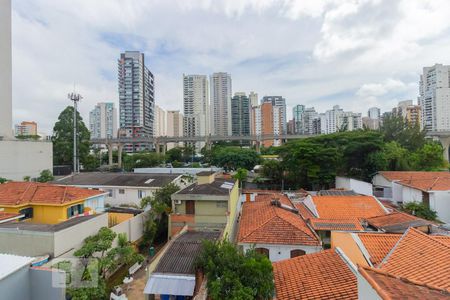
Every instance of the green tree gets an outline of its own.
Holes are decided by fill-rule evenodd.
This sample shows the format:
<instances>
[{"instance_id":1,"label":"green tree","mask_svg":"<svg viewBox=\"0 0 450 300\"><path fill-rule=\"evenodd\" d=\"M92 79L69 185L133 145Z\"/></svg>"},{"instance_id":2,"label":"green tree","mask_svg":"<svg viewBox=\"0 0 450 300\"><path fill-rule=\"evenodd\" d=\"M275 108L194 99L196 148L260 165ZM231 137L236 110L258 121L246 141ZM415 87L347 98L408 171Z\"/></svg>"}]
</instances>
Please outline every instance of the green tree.
<instances>
[{"instance_id":1,"label":"green tree","mask_svg":"<svg viewBox=\"0 0 450 300\"><path fill-rule=\"evenodd\" d=\"M281 183L282 178L283 176L284 168L281 162L277 160L265 160L262 165L262 169L261 172L264 177L269 178L274 182L277 183Z\"/></svg>"},{"instance_id":2,"label":"green tree","mask_svg":"<svg viewBox=\"0 0 450 300\"><path fill-rule=\"evenodd\" d=\"M143 151L145 152L133 153L135 154L125 156L124 161L124 166L125 170L130 171L131 171L135 168L154 167L155 167L159 165L164 161L164 157L160 154L158 154L153 152L149 152Z\"/></svg>"},{"instance_id":3,"label":"green tree","mask_svg":"<svg viewBox=\"0 0 450 300\"><path fill-rule=\"evenodd\" d=\"M394 141L398 143L403 147L410 151L414 151L422 147L426 142L425 138L426 132L420 129L420 125L416 123L412 124L408 122L400 115L391 114L383 118L383 122L380 129L386 142L390 142Z\"/></svg>"},{"instance_id":4,"label":"green tree","mask_svg":"<svg viewBox=\"0 0 450 300\"><path fill-rule=\"evenodd\" d=\"M54 126L52 139L53 145L53 156L55 165L69 164L73 164L73 107L68 105L60 114L57 121ZM84 164L85 158L89 154L90 142L90 133L83 121L81 115L77 111L77 128L78 152L81 164Z\"/></svg>"},{"instance_id":5,"label":"green tree","mask_svg":"<svg viewBox=\"0 0 450 300\"><path fill-rule=\"evenodd\" d=\"M239 180L239 183L240 187L243 187L244 183L247 178L248 174L248 171L246 169L240 168L239 168L233 176L233 178Z\"/></svg>"},{"instance_id":6,"label":"green tree","mask_svg":"<svg viewBox=\"0 0 450 300\"><path fill-rule=\"evenodd\" d=\"M412 215L414 215L421 218L433 221L437 219L437 215L436 211L432 210L424 204L423 203L415 202L409 202L401 206L401 209L406 212Z\"/></svg>"},{"instance_id":7,"label":"green tree","mask_svg":"<svg viewBox=\"0 0 450 300\"><path fill-rule=\"evenodd\" d=\"M31 177L29 176L24 176L23 179L23 181L29 182L31 179Z\"/></svg>"},{"instance_id":8,"label":"green tree","mask_svg":"<svg viewBox=\"0 0 450 300\"><path fill-rule=\"evenodd\" d=\"M221 167L228 171L232 170L236 170L240 168L244 168L248 170L253 170L254 166L260 163L261 161L260 155L255 152L257 151L250 149L235 147L214 147L212 154L212 164L216 166Z\"/></svg>"},{"instance_id":9,"label":"green tree","mask_svg":"<svg viewBox=\"0 0 450 300\"><path fill-rule=\"evenodd\" d=\"M85 157L83 165L83 170L88 171L93 171L97 170L100 166L100 157L94 154L90 154Z\"/></svg>"},{"instance_id":10,"label":"green tree","mask_svg":"<svg viewBox=\"0 0 450 300\"><path fill-rule=\"evenodd\" d=\"M40 175L37 179L37 181L43 183L51 181L55 180L54 179L54 177L51 171L47 169L48 170L45 170L41 171Z\"/></svg>"},{"instance_id":11,"label":"green tree","mask_svg":"<svg viewBox=\"0 0 450 300\"><path fill-rule=\"evenodd\" d=\"M9 181L7 178L1 177L0 178L0 184L1 184L5 183Z\"/></svg>"},{"instance_id":12,"label":"green tree","mask_svg":"<svg viewBox=\"0 0 450 300\"><path fill-rule=\"evenodd\" d=\"M446 167L445 161L443 155L444 150L441 144L436 142L428 142L421 147L412 154L411 159L411 163L414 170L422 170L431 171L440 170Z\"/></svg>"},{"instance_id":13,"label":"green tree","mask_svg":"<svg viewBox=\"0 0 450 300\"><path fill-rule=\"evenodd\" d=\"M410 170L410 161L409 163L410 154L408 150L404 148L398 143L394 141L390 141L392 142L385 143L380 151L373 153L369 156L369 160L373 161L374 164L377 170L401 171Z\"/></svg>"},{"instance_id":14,"label":"green tree","mask_svg":"<svg viewBox=\"0 0 450 300\"><path fill-rule=\"evenodd\" d=\"M226 239L218 242L204 241L201 253L197 256L196 265L198 268L202 269L208 280L208 293L212 300L221 299L272 299L274 293L273 272L272 265L268 258L258 253L253 249L243 253L233 244Z\"/></svg>"},{"instance_id":15,"label":"green tree","mask_svg":"<svg viewBox=\"0 0 450 300\"><path fill-rule=\"evenodd\" d=\"M176 147L171 149L166 152L166 161L171 162L177 161L178 162L183 161L183 149L179 147Z\"/></svg>"},{"instance_id":16,"label":"green tree","mask_svg":"<svg viewBox=\"0 0 450 300\"><path fill-rule=\"evenodd\" d=\"M151 196L144 197L141 201L141 207L146 208L149 204L151 208L148 220L146 222L144 228L144 239L141 247L146 247L153 243L155 240L164 242L168 235L168 215L170 214L172 205L171 195L179 191L179 187L175 183L170 183L159 189Z\"/></svg>"}]
</instances>

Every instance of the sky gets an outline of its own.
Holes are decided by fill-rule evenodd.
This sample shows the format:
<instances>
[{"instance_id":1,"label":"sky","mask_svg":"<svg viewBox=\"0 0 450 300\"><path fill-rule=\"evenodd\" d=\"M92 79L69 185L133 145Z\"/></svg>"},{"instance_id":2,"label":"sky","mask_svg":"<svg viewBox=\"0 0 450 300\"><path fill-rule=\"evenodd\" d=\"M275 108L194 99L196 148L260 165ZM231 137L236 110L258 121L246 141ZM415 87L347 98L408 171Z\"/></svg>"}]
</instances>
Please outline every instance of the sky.
<instances>
[{"instance_id":1,"label":"sky","mask_svg":"<svg viewBox=\"0 0 450 300\"><path fill-rule=\"evenodd\" d=\"M147 66L155 76L156 104L166 109L182 109L182 74L210 74L221 71L231 73L233 93L256 91L260 98L265 95L280 95L285 97L288 105L288 118L292 117L291 108L299 103L323 112L334 105L366 115L369 107L376 106L387 112L399 101L409 99L417 101L419 77L423 67L439 63L450 64L450 23L448 16L450 0L370 0L348 1L325 0L116 0L13 0L13 111L15 123L25 120L38 122L39 132L50 134L60 112L70 103L66 95L74 90L83 96L79 109L87 125L89 113L98 102L114 102L118 108L117 59L124 50L136 50L144 52Z\"/></svg>"}]
</instances>

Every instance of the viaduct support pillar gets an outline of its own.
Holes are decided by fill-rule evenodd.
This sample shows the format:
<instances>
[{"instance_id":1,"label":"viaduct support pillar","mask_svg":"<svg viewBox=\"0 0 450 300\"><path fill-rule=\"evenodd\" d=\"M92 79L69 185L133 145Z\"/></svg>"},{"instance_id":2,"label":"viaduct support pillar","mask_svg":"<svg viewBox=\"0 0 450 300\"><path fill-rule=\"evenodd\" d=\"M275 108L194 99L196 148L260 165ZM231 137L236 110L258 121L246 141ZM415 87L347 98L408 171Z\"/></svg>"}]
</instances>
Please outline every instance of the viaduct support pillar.
<instances>
[{"instance_id":1,"label":"viaduct support pillar","mask_svg":"<svg viewBox=\"0 0 450 300\"><path fill-rule=\"evenodd\" d=\"M123 146L125 145L121 144L118 144L118 167L121 168L122 168L122 156Z\"/></svg>"},{"instance_id":2,"label":"viaduct support pillar","mask_svg":"<svg viewBox=\"0 0 450 300\"><path fill-rule=\"evenodd\" d=\"M106 144L108 151L108 165L111 166L113 165L113 144Z\"/></svg>"},{"instance_id":3,"label":"viaduct support pillar","mask_svg":"<svg viewBox=\"0 0 450 300\"><path fill-rule=\"evenodd\" d=\"M444 154L443 152L444 158L447 162L449 161L449 157L450 141L450 137L439 137L439 139L444 149Z\"/></svg>"},{"instance_id":4,"label":"viaduct support pillar","mask_svg":"<svg viewBox=\"0 0 450 300\"><path fill-rule=\"evenodd\" d=\"M260 144L261 142L260 141L256 141L255 144L255 149L258 154L260 154Z\"/></svg>"}]
</instances>

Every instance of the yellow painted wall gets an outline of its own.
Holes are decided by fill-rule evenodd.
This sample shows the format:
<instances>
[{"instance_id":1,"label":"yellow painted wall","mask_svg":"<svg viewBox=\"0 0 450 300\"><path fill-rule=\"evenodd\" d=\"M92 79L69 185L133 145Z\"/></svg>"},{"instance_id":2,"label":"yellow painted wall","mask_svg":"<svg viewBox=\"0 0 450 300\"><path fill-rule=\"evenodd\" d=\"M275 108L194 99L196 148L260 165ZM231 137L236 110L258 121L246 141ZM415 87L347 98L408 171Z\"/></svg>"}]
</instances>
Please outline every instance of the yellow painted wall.
<instances>
[{"instance_id":1,"label":"yellow painted wall","mask_svg":"<svg viewBox=\"0 0 450 300\"><path fill-rule=\"evenodd\" d=\"M134 217L134 215L129 213L121 213L109 212L108 215L110 227L121 223L129 219Z\"/></svg>"},{"instance_id":2,"label":"yellow painted wall","mask_svg":"<svg viewBox=\"0 0 450 300\"><path fill-rule=\"evenodd\" d=\"M62 206L39 205L35 205L18 207L5 207L4 210L6 212L12 212L17 213L21 210L28 207L33 207L33 219L27 219L28 222L38 223L45 224L56 224L67 220L67 209L71 206L84 203L84 200L80 200L82 201L72 203L68 205Z\"/></svg>"},{"instance_id":3,"label":"yellow painted wall","mask_svg":"<svg viewBox=\"0 0 450 300\"><path fill-rule=\"evenodd\" d=\"M353 238L352 239L351 233L347 232L341 232L331 231L331 247L339 247L352 262L356 265L358 264L362 266L369 266L367 261Z\"/></svg>"},{"instance_id":4,"label":"yellow painted wall","mask_svg":"<svg viewBox=\"0 0 450 300\"><path fill-rule=\"evenodd\" d=\"M239 199L239 182L240 181L236 180L235 184L232 190L231 190L229 202L229 215L227 224L225 228L223 236L227 236L230 237L232 236L233 228L235 225L237 215L236 211Z\"/></svg>"}]
</instances>

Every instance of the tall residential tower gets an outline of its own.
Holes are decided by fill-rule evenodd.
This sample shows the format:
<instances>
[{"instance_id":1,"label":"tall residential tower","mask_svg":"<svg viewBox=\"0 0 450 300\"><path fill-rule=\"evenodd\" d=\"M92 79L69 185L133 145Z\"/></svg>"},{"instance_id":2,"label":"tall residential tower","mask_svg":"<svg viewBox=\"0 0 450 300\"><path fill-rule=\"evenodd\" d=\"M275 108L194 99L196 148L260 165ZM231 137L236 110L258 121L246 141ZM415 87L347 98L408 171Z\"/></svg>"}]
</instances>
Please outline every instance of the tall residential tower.
<instances>
[{"instance_id":1,"label":"tall residential tower","mask_svg":"<svg viewBox=\"0 0 450 300\"><path fill-rule=\"evenodd\" d=\"M91 134L91 138L117 138L117 111L113 103L107 102L109 103L98 103L93 110L89 113L89 126Z\"/></svg>"},{"instance_id":2,"label":"tall residential tower","mask_svg":"<svg viewBox=\"0 0 450 300\"><path fill-rule=\"evenodd\" d=\"M210 78L210 89L211 95L210 99L211 103L211 134L221 136L230 136L232 130L231 121L231 106L232 84L231 78L230 74L223 72L219 72L211 75Z\"/></svg>"},{"instance_id":3,"label":"tall residential tower","mask_svg":"<svg viewBox=\"0 0 450 300\"><path fill-rule=\"evenodd\" d=\"M145 66L144 54L137 51L127 51L120 55L118 62L118 72L120 111L120 122L121 134L127 137L136 137L153 136L154 110L154 77L150 70ZM125 145L124 151L129 152L134 152L149 149L151 145L145 144Z\"/></svg>"}]
</instances>

